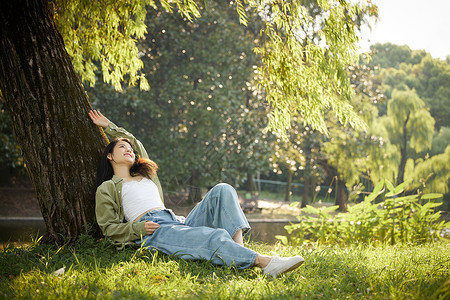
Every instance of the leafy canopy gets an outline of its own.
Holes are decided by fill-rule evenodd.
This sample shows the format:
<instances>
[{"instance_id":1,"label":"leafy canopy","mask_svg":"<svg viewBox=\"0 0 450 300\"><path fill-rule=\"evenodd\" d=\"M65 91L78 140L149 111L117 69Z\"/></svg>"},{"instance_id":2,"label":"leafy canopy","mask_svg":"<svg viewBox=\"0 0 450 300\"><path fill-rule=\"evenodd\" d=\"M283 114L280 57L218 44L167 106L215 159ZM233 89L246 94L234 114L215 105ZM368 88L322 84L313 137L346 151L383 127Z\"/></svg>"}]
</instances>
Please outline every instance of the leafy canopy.
<instances>
[{"instance_id":1,"label":"leafy canopy","mask_svg":"<svg viewBox=\"0 0 450 300\"><path fill-rule=\"evenodd\" d=\"M419 98L415 92L409 90L403 91L393 90L392 99L388 101L388 112L386 117L385 115L385 125L388 130L391 143L399 145L402 144L406 134L406 139L410 142L409 146L417 152L420 152L430 148L434 130L434 120L426 108L424 102Z\"/></svg>"},{"instance_id":2,"label":"leafy canopy","mask_svg":"<svg viewBox=\"0 0 450 300\"><path fill-rule=\"evenodd\" d=\"M54 5L54 16L58 29L64 40L67 52L71 56L75 70L81 75L83 82L87 81L93 86L96 80L95 72L97 68L96 62L100 63L104 81L113 85L116 90L122 91L122 82L128 79L128 83L133 86L139 81L141 89L148 90L149 86L144 74L140 71L143 65L136 43L138 39L144 39L147 32L145 21L149 6L156 9L155 1L133 0L110 0L100 1L78 0L55 0ZM174 0L170 1L160 0L161 6L168 11L172 11L174 3L183 15L189 19L200 16L199 8L194 0Z\"/></svg>"},{"instance_id":3,"label":"leafy canopy","mask_svg":"<svg viewBox=\"0 0 450 300\"><path fill-rule=\"evenodd\" d=\"M314 129L326 134L327 130L323 114L330 109L334 111L340 122L344 124L348 123L355 127L365 127L364 123L353 110L348 101L353 95L347 70L347 66L356 63L358 58L356 54L357 30L361 23L361 15L369 13L369 7L361 4L353 5L346 1L249 1L251 5L259 9L266 22L262 32L263 44L254 50L261 55L263 64L260 70L262 76L261 85L267 93L266 98L271 107L270 127L283 131L290 126L291 117L298 115L303 117L305 123L309 124Z\"/></svg>"},{"instance_id":4,"label":"leafy canopy","mask_svg":"<svg viewBox=\"0 0 450 300\"><path fill-rule=\"evenodd\" d=\"M326 134L327 130L324 119L325 112L332 108L341 123L363 128L364 123L353 110L348 101L352 94L347 72L346 66L357 61L358 57L356 53L357 32L365 15L369 14L376 15L376 6L371 4L352 4L348 1L323 0L315 1L283 1L244 0L235 2L241 24L248 25L246 10L252 9L257 11L265 24L261 32L261 45L254 50L261 55L263 64L259 71L262 76L259 85L266 91L266 98L271 108L269 128L277 129L282 133L289 127L292 116L301 115L310 126ZM126 81L131 85L140 84L140 88L144 90L150 89L142 71L143 65L136 43L137 39L145 38L146 29L145 20L148 9L157 9L155 1L133 0L106 0L101 2L82 0L55 0L54 5L55 21L64 39L68 53L72 56L75 69L82 77L83 81L95 82L96 60L100 63L104 81L111 84L118 90L122 90L122 82ZM161 7L171 13L175 5L179 12L189 20L200 16L200 6L195 0L160 0Z\"/></svg>"}]
</instances>

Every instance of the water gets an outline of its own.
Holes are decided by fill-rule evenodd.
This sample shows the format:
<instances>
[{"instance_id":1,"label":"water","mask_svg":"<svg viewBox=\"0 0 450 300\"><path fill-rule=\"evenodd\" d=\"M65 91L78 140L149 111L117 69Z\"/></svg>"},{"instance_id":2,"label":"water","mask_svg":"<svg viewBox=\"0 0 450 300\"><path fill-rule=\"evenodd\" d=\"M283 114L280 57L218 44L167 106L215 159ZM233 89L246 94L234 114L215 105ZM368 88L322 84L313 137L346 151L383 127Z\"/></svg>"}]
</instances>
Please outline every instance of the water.
<instances>
[{"instance_id":1,"label":"water","mask_svg":"<svg viewBox=\"0 0 450 300\"><path fill-rule=\"evenodd\" d=\"M6 217L0 218L0 242L4 243L7 242L29 242L36 237L45 233L46 229L45 223L41 217L18 218L14 217Z\"/></svg>"},{"instance_id":2,"label":"water","mask_svg":"<svg viewBox=\"0 0 450 300\"><path fill-rule=\"evenodd\" d=\"M272 244L280 240L275 238L276 235L288 235L284 227L292 222L297 222L296 220L276 219L277 220L267 219L261 219L257 220L248 220L251 227L250 236L250 240L257 242L267 243L268 244Z\"/></svg>"},{"instance_id":3,"label":"water","mask_svg":"<svg viewBox=\"0 0 450 300\"><path fill-rule=\"evenodd\" d=\"M45 233L46 229L45 223L41 217L24 218L10 217L0 218L0 243L11 242L30 242L34 238ZM267 219L250 219L249 223L252 228L249 235L251 241L260 242L270 244L274 243L278 240L274 237L277 235L286 235L286 231L284 230L284 226L290 223L290 220L279 219L275 220Z\"/></svg>"}]
</instances>

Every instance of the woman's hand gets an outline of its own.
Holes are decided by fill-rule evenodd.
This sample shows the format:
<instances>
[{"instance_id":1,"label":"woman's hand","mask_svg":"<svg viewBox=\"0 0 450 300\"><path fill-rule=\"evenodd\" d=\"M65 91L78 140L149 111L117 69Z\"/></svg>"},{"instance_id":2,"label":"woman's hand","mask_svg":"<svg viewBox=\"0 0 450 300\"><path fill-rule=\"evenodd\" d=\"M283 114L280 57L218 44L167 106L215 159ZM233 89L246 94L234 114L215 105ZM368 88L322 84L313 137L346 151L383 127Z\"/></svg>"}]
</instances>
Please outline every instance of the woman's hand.
<instances>
[{"instance_id":1,"label":"woman's hand","mask_svg":"<svg viewBox=\"0 0 450 300\"><path fill-rule=\"evenodd\" d=\"M151 221L146 221L144 225L144 229L146 233L150 235L153 234L154 231L160 227L160 225Z\"/></svg>"},{"instance_id":2,"label":"woman's hand","mask_svg":"<svg viewBox=\"0 0 450 300\"><path fill-rule=\"evenodd\" d=\"M92 110L89 112L89 116L95 125L105 128L110 124L110 120L103 116L99 110Z\"/></svg>"}]
</instances>

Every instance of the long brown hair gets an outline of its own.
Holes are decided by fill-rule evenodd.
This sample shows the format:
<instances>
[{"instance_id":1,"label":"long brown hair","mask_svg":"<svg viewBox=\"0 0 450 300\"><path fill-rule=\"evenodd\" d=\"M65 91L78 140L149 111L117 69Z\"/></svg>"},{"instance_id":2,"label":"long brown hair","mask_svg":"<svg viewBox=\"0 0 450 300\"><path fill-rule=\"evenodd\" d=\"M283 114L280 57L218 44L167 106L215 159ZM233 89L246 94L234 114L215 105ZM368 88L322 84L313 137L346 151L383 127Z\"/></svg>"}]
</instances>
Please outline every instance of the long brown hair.
<instances>
[{"instance_id":1,"label":"long brown hair","mask_svg":"<svg viewBox=\"0 0 450 300\"><path fill-rule=\"evenodd\" d=\"M97 170L96 183L96 187L100 186L103 182L109 180L113 177L114 173L111 163L107 156L108 154L113 152L115 145L120 141L124 141L130 144L134 152L134 147L130 140L126 138L116 138L109 144L105 148L100 158L99 165ZM140 175L148 178L152 176L156 175L158 168L157 164L152 160L140 157L137 153L135 153L136 159L134 163L130 169L130 176Z\"/></svg>"},{"instance_id":2,"label":"long brown hair","mask_svg":"<svg viewBox=\"0 0 450 300\"><path fill-rule=\"evenodd\" d=\"M147 177L156 175L158 168L157 164L153 161L152 160L140 157L137 157L137 159L130 169L130 174L133 176L138 174Z\"/></svg>"}]
</instances>

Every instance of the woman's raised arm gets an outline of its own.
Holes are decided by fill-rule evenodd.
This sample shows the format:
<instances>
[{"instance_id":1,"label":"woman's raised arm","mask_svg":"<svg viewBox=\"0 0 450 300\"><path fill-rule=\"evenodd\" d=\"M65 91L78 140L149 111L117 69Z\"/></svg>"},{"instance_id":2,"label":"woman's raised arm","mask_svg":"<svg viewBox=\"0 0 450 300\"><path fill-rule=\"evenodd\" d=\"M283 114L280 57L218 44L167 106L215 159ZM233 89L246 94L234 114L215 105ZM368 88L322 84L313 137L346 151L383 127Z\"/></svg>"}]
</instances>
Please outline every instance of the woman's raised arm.
<instances>
[{"instance_id":1,"label":"woman's raised arm","mask_svg":"<svg viewBox=\"0 0 450 300\"><path fill-rule=\"evenodd\" d=\"M90 110L89 115L93 123L105 129L105 133L110 137L114 139L119 137L122 138L127 138L133 144L135 152L141 157L148 159L149 157L142 143L138 140L130 133L123 128L117 126L107 118L98 110Z\"/></svg>"},{"instance_id":2,"label":"woman's raised arm","mask_svg":"<svg viewBox=\"0 0 450 300\"><path fill-rule=\"evenodd\" d=\"M93 122L95 124L104 128L106 134L114 139L119 137L126 138L133 144L135 152L142 158L149 159L148 154L141 142L138 140L130 133L123 128L119 127L109 120L109 119L102 115L100 111L96 110L92 110L89 112L89 116ZM150 176L150 179L156 183L158 189L162 200L163 198L163 193L161 185L158 176L155 174Z\"/></svg>"}]
</instances>

